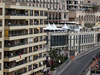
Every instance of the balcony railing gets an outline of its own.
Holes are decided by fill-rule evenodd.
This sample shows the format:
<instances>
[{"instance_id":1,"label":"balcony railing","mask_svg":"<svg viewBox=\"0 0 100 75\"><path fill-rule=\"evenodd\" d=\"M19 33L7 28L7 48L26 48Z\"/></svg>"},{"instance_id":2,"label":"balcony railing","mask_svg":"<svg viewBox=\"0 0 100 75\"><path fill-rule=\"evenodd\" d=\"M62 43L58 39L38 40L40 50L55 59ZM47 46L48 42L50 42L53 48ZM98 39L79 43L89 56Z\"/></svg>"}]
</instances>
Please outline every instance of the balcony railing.
<instances>
[{"instance_id":1,"label":"balcony railing","mask_svg":"<svg viewBox=\"0 0 100 75\"><path fill-rule=\"evenodd\" d=\"M34 25L39 25L39 23L40 22L36 21L35 20Z\"/></svg>"},{"instance_id":2,"label":"balcony railing","mask_svg":"<svg viewBox=\"0 0 100 75\"><path fill-rule=\"evenodd\" d=\"M39 13L35 12L34 15L35 16L39 16Z\"/></svg>"},{"instance_id":3,"label":"balcony railing","mask_svg":"<svg viewBox=\"0 0 100 75\"><path fill-rule=\"evenodd\" d=\"M29 24L8 24L5 26L27 26Z\"/></svg>"},{"instance_id":4,"label":"balcony railing","mask_svg":"<svg viewBox=\"0 0 100 75\"><path fill-rule=\"evenodd\" d=\"M14 54L14 53L7 54L7 55L3 57L7 58L10 58L18 56L20 56L20 51L19 52ZM22 55L27 54L29 52L24 52L22 53L21 54Z\"/></svg>"},{"instance_id":5,"label":"balcony railing","mask_svg":"<svg viewBox=\"0 0 100 75\"><path fill-rule=\"evenodd\" d=\"M5 45L5 47L12 47L16 46L25 45L29 43L27 42L23 43L13 44Z\"/></svg>"},{"instance_id":6,"label":"balcony railing","mask_svg":"<svg viewBox=\"0 0 100 75\"><path fill-rule=\"evenodd\" d=\"M21 33L17 34L9 34L9 37L16 36L28 35L28 33Z\"/></svg>"},{"instance_id":7,"label":"balcony railing","mask_svg":"<svg viewBox=\"0 0 100 75\"><path fill-rule=\"evenodd\" d=\"M13 68L20 65L27 63L27 61L23 60L21 61L14 64L15 65L6 66L3 68L8 69Z\"/></svg>"},{"instance_id":8,"label":"balcony railing","mask_svg":"<svg viewBox=\"0 0 100 75\"><path fill-rule=\"evenodd\" d=\"M25 61L25 58L24 60L17 62L12 65L6 66L4 66L5 69L9 69L22 65L27 63L27 61ZM41 57L40 59L39 57L35 59L35 61L41 59ZM38 67L33 67L33 69L36 69ZM45 57L44 56L44 58L45 58ZM34 60L34 59L33 58L33 60ZM31 62L32 62L32 61L31 60ZM35 66L35 65L34 64L34 66Z\"/></svg>"}]
</instances>

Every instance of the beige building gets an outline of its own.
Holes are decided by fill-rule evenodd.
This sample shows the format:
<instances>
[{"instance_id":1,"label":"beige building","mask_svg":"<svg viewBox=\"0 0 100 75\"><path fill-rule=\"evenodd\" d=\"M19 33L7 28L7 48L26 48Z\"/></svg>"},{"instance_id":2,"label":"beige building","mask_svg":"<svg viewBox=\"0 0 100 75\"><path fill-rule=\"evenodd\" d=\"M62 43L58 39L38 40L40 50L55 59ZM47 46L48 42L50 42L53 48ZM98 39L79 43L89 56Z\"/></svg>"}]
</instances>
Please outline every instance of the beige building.
<instances>
[{"instance_id":1,"label":"beige building","mask_svg":"<svg viewBox=\"0 0 100 75\"><path fill-rule=\"evenodd\" d=\"M44 34L43 28L46 27L46 24L44 24L44 20L47 19L46 13L45 13L47 10L47 8L43 8L35 7L28 6L28 3L24 3L20 2L20 3L13 2L10 0L5 0L7 1L3 3L1 0L0 5L0 67L0 75L31 75L29 74L35 75L39 73L41 69L42 71L45 67L44 61L46 60L46 39L45 39L47 34L45 32Z\"/></svg>"},{"instance_id":2,"label":"beige building","mask_svg":"<svg viewBox=\"0 0 100 75\"><path fill-rule=\"evenodd\" d=\"M69 14L69 20L72 21L76 21L84 27L84 24L87 23L91 23L95 24L99 21L100 17L100 12L93 12L79 11L70 11Z\"/></svg>"},{"instance_id":3,"label":"beige building","mask_svg":"<svg viewBox=\"0 0 100 75\"><path fill-rule=\"evenodd\" d=\"M100 5L100 0L84 0L84 5L94 5L92 4Z\"/></svg>"},{"instance_id":4,"label":"beige building","mask_svg":"<svg viewBox=\"0 0 100 75\"><path fill-rule=\"evenodd\" d=\"M68 11L66 7L66 0L14 0L12 1L23 2L25 3L26 1L30 6L39 7L48 8L47 16L48 14L48 16L47 20L44 21L47 23L58 23L64 21L68 21Z\"/></svg>"},{"instance_id":5,"label":"beige building","mask_svg":"<svg viewBox=\"0 0 100 75\"><path fill-rule=\"evenodd\" d=\"M70 10L82 10L83 6L83 1L85 0L66 0L67 2L67 9Z\"/></svg>"}]
</instances>

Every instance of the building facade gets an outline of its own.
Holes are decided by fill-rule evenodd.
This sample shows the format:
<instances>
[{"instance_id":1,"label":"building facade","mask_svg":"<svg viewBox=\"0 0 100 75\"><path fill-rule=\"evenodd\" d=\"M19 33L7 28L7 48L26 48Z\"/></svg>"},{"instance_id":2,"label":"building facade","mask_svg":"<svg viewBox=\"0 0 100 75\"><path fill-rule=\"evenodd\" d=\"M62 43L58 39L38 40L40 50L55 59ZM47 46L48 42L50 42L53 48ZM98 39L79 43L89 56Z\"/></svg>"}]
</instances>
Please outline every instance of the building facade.
<instances>
[{"instance_id":1,"label":"building facade","mask_svg":"<svg viewBox=\"0 0 100 75\"><path fill-rule=\"evenodd\" d=\"M47 8L43 8L27 6L27 3L19 3L13 2L10 0L6 0L6 2L1 2L0 5L0 67L0 74L3 75L28 75L33 74L31 75L36 75L41 72L40 71L44 69L45 67L44 61L46 60L46 35L48 34L44 33L43 28L46 27L46 24L44 24L44 20L48 18L47 17L45 13L47 10Z\"/></svg>"},{"instance_id":2,"label":"building facade","mask_svg":"<svg viewBox=\"0 0 100 75\"><path fill-rule=\"evenodd\" d=\"M82 25L84 28L84 24L87 23L91 23L95 25L96 25L96 24L100 19L100 12L96 12L90 11L92 12L82 11L70 11L69 14L69 20L71 21L75 21Z\"/></svg>"},{"instance_id":3,"label":"building facade","mask_svg":"<svg viewBox=\"0 0 100 75\"><path fill-rule=\"evenodd\" d=\"M67 2L67 10L82 10L83 6L83 1L85 0L66 0Z\"/></svg>"},{"instance_id":4,"label":"building facade","mask_svg":"<svg viewBox=\"0 0 100 75\"><path fill-rule=\"evenodd\" d=\"M68 11L66 7L66 0L12 0L12 3L16 2L21 3L21 2L26 3L30 6L35 7L37 7L48 8L48 12L46 13L48 16L46 20L45 19L45 23L58 23L64 21L68 21L69 16L68 15Z\"/></svg>"},{"instance_id":5,"label":"building facade","mask_svg":"<svg viewBox=\"0 0 100 75\"><path fill-rule=\"evenodd\" d=\"M84 6L91 6L96 5L100 5L100 0L84 0Z\"/></svg>"},{"instance_id":6,"label":"building facade","mask_svg":"<svg viewBox=\"0 0 100 75\"><path fill-rule=\"evenodd\" d=\"M100 42L100 36L99 32L100 34L99 30L98 32L92 31L87 32L89 31L81 31L79 32L48 32L48 51L51 50L56 49L60 55L69 56L67 57L76 56L80 54L89 50L90 50L98 45L98 42Z\"/></svg>"},{"instance_id":7,"label":"building facade","mask_svg":"<svg viewBox=\"0 0 100 75\"><path fill-rule=\"evenodd\" d=\"M64 32L66 33L60 32L50 32L46 33L48 34L48 41L47 39L48 46L47 47L49 52L49 50L53 50L56 49L59 55L68 56L66 55L68 52L67 53L68 49L67 47L68 43L68 33Z\"/></svg>"}]
</instances>

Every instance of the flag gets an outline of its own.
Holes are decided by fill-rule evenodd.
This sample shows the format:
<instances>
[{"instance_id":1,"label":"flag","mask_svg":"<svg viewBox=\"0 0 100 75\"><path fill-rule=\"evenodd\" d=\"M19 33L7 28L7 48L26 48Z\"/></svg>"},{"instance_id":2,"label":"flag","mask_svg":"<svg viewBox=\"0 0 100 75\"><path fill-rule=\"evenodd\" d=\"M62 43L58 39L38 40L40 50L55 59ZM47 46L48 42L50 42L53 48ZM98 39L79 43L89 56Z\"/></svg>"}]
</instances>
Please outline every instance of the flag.
<instances>
[{"instance_id":1,"label":"flag","mask_svg":"<svg viewBox=\"0 0 100 75\"><path fill-rule=\"evenodd\" d=\"M20 59L21 57L21 52L20 54Z\"/></svg>"}]
</instances>

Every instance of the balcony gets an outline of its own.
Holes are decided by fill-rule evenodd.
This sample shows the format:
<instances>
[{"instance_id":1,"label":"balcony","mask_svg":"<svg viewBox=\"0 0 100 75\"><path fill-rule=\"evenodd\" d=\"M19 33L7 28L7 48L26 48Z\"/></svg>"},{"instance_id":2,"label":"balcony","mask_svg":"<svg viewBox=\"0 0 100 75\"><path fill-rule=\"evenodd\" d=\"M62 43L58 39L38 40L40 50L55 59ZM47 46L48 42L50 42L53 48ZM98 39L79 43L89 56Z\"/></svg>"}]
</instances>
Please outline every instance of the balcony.
<instances>
[{"instance_id":1,"label":"balcony","mask_svg":"<svg viewBox=\"0 0 100 75\"><path fill-rule=\"evenodd\" d=\"M40 24L42 25L43 24L43 20L41 18L40 20Z\"/></svg>"},{"instance_id":2,"label":"balcony","mask_svg":"<svg viewBox=\"0 0 100 75\"><path fill-rule=\"evenodd\" d=\"M37 63L38 62L40 62L46 60L46 57L42 58L40 60L40 58L34 61L28 62L27 63L26 59L20 60L22 61L16 60L17 63L13 62L15 61L11 62L5 62L5 64L4 69L5 67L4 72L10 72L15 71L26 66ZM7 64L7 65L6 66L6 64Z\"/></svg>"},{"instance_id":3,"label":"balcony","mask_svg":"<svg viewBox=\"0 0 100 75\"><path fill-rule=\"evenodd\" d=\"M8 31L8 36L5 37L12 37L17 36L28 35L28 30L22 29L24 30L14 30Z\"/></svg>"},{"instance_id":4,"label":"balcony","mask_svg":"<svg viewBox=\"0 0 100 75\"><path fill-rule=\"evenodd\" d=\"M38 34L39 32L39 31L36 27L34 30L34 34Z\"/></svg>"},{"instance_id":5,"label":"balcony","mask_svg":"<svg viewBox=\"0 0 100 75\"><path fill-rule=\"evenodd\" d=\"M19 46L23 45L28 44L28 40L26 39L22 39L18 40L8 41L5 41L5 47L10 47ZM16 44L16 42L17 42L17 43Z\"/></svg>"},{"instance_id":6,"label":"balcony","mask_svg":"<svg viewBox=\"0 0 100 75\"><path fill-rule=\"evenodd\" d=\"M48 15L47 12L44 12L44 16L47 16Z\"/></svg>"},{"instance_id":7,"label":"balcony","mask_svg":"<svg viewBox=\"0 0 100 75\"><path fill-rule=\"evenodd\" d=\"M24 26L28 25L28 21L26 20L6 20L5 23L6 26Z\"/></svg>"},{"instance_id":8,"label":"balcony","mask_svg":"<svg viewBox=\"0 0 100 75\"><path fill-rule=\"evenodd\" d=\"M16 62L12 61L13 62L5 62L4 65L5 63L4 68L7 69L14 68L15 67L26 63L28 62L24 59L22 59L22 60L17 62L17 59ZM6 66L6 64L7 64L7 65Z\"/></svg>"},{"instance_id":9,"label":"balcony","mask_svg":"<svg viewBox=\"0 0 100 75\"><path fill-rule=\"evenodd\" d=\"M39 20L35 19L34 21L34 25L39 25Z\"/></svg>"},{"instance_id":10,"label":"balcony","mask_svg":"<svg viewBox=\"0 0 100 75\"><path fill-rule=\"evenodd\" d=\"M10 58L15 57L26 54L28 53L27 49L19 49L21 50L14 51L8 52L10 51L5 51L4 54L5 59L6 58Z\"/></svg>"},{"instance_id":11,"label":"balcony","mask_svg":"<svg viewBox=\"0 0 100 75\"><path fill-rule=\"evenodd\" d=\"M6 26L27 26L29 24L25 23L27 24L14 24L8 23L10 24L6 24Z\"/></svg>"},{"instance_id":12,"label":"balcony","mask_svg":"<svg viewBox=\"0 0 100 75\"><path fill-rule=\"evenodd\" d=\"M27 68L24 68L20 69L16 71L15 70L16 75L20 75L27 72Z\"/></svg>"},{"instance_id":13,"label":"balcony","mask_svg":"<svg viewBox=\"0 0 100 75\"><path fill-rule=\"evenodd\" d=\"M23 58L27 57L41 53L43 53L43 58L44 56L45 51L46 53L46 49L42 49L38 48L40 49L36 49L29 53L27 53L27 51L24 53L18 51L20 50L17 51L19 52L18 54L17 52L15 56L15 53L12 52L9 53L8 51L5 51L5 56L4 61L8 61L6 62L10 61L8 62L12 61L17 60L20 58L20 54L21 53L21 58ZM21 50L23 50L22 48ZM12 54L10 53L14 53ZM7 54L7 52L8 52L8 53ZM10 55L7 55L8 54Z\"/></svg>"},{"instance_id":14,"label":"balcony","mask_svg":"<svg viewBox=\"0 0 100 75\"><path fill-rule=\"evenodd\" d=\"M11 51L24 48L34 46L44 44L46 44L46 41L42 41L40 42L32 43L28 44L20 45L9 47L9 46L4 48L5 51ZM37 33L37 35L38 35L38 34Z\"/></svg>"},{"instance_id":15,"label":"balcony","mask_svg":"<svg viewBox=\"0 0 100 75\"><path fill-rule=\"evenodd\" d=\"M20 36L28 35L28 33L22 33L18 34L9 34L9 37Z\"/></svg>"},{"instance_id":16,"label":"balcony","mask_svg":"<svg viewBox=\"0 0 100 75\"><path fill-rule=\"evenodd\" d=\"M28 16L28 11L22 10L10 9L6 9L6 11L5 15L14 16Z\"/></svg>"},{"instance_id":17,"label":"balcony","mask_svg":"<svg viewBox=\"0 0 100 75\"><path fill-rule=\"evenodd\" d=\"M34 16L39 16L39 11L34 11Z\"/></svg>"},{"instance_id":18,"label":"balcony","mask_svg":"<svg viewBox=\"0 0 100 75\"><path fill-rule=\"evenodd\" d=\"M40 16L43 16L43 11L40 11Z\"/></svg>"},{"instance_id":19,"label":"balcony","mask_svg":"<svg viewBox=\"0 0 100 75\"><path fill-rule=\"evenodd\" d=\"M20 75L29 75L33 73L34 72L36 72L40 70L44 70L43 69L45 65L44 65L40 67L35 66L35 63L34 65L35 69L34 67L33 70L27 72Z\"/></svg>"}]
</instances>

